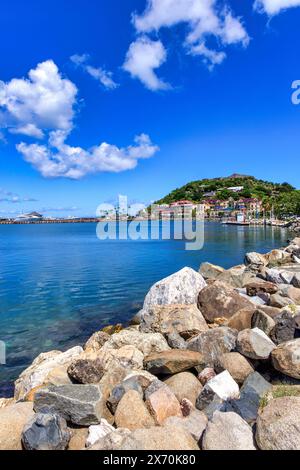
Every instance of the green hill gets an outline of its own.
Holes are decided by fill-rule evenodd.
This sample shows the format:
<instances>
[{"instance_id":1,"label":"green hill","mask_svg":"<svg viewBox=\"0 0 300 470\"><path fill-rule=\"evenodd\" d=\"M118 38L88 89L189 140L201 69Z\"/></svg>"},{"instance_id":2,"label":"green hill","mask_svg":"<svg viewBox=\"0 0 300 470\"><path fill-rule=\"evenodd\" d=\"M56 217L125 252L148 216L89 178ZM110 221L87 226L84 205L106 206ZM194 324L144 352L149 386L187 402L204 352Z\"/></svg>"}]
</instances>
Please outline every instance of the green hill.
<instances>
[{"instance_id":1,"label":"green hill","mask_svg":"<svg viewBox=\"0 0 300 470\"><path fill-rule=\"evenodd\" d=\"M280 216L289 215L300 215L300 192L288 183L275 183L263 180L259 180L252 176L235 174L228 177L224 177L194 181L174 190L163 198L156 202L156 204L169 204L181 200L190 200L196 203L199 203L208 198L221 200L225 200L231 197L238 199L242 197L247 198L257 198L263 201L265 207L268 211L273 206L276 215ZM231 187L242 187L244 189L237 193L227 189ZM215 196L206 196L207 193L215 193Z\"/></svg>"}]
</instances>

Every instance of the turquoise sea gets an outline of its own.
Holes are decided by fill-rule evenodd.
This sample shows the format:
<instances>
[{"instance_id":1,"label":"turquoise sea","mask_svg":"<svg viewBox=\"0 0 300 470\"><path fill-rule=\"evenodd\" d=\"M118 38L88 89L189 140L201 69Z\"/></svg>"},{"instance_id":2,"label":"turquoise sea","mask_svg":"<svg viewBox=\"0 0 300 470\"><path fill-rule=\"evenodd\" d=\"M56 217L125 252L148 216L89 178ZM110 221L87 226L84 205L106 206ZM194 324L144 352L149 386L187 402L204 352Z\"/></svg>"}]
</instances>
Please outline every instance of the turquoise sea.
<instances>
[{"instance_id":1,"label":"turquoise sea","mask_svg":"<svg viewBox=\"0 0 300 470\"><path fill-rule=\"evenodd\" d=\"M0 225L0 339L7 344L7 365L0 365L0 397L11 396L13 392L13 381L32 361L39 353L55 349L65 350L74 345L81 344L94 332L111 323L126 322L138 311L148 290L153 283L187 266L197 269L204 260L227 267L242 263L246 251L264 252L285 244L289 234L286 230L269 227L244 227L226 226L208 221L205 225L205 242L202 251L185 251L185 242L176 240L146 240L131 241L109 240L101 241L96 237L96 224L13 225Z\"/></svg>"}]
</instances>

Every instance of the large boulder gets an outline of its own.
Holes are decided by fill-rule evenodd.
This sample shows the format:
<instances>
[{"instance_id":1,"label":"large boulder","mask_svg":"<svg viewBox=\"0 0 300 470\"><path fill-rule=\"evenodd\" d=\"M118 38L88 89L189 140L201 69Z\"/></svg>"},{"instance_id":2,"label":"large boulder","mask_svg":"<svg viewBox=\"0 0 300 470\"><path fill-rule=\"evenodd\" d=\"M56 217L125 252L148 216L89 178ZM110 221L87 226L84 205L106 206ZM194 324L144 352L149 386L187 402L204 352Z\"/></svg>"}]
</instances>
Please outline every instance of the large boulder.
<instances>
[{"instance_id":1,"label":"large boulder","mask_svg":"<svg viewBox=\"0 0 300 470\"><path fill-rule=\"evenodd\" d=\"M216 280L219 275L223 273L224 273L225 269L219 266L217 266L207 262L205 262L201 264L199 271L203 278L207 280L209 279L212 280Z\"/></svg>"},{"instance_id":2,"label":"large boulder","mask_svg":"<svg viewBox=\"0 0 300 470\"><path fill-rule=\"evenodd\" d=\"M250 252L245 255L245 263L254 267L254 268L258 268L262 266L266 266L268 263L268 262L267 258L263 255L259 253L254 252Z\"/></svg>"},{"instance_id":3,"label":"large boulder","mask_svg":"<svg viewBox=\"0 0 300 470\"><path fill-rule=\"evenodd\" d=\"M200 333L208 330L207 324L196 304L190 305L178 305L156 306L152 306L144 313L140 327L143 332L158 332L167 335L174 333L179 333L185 340Z\"/></svg>"},{"instance_id":4,"label":"large boulder","mask_svg":"<svg viewBox=\"0 0 300 470\"><path fill-rule=\"evenodd\" d=\"M246 358L237 352L229 352L231 353L226 353L222 355L219 359L219 363L220 369L227 370L235 381L240 385L242 385L249 375L254 372L254 368Z\"/></svg>"},{"instance_id":5,"label":"large boulder","mask_svg":"<svg viewBox=\"0 0 300 470\"><path fill-rule=\"evenodd\" d=\"M252 372L245 381L240 391L240 399L232 401L232 407L243 419L249 423L253 423L256 419L261 400L265 395L265 394L271 390L272 385L268 382L257 372Z\"/></svg>"},{"instance_id":6,"label":"large boulder","mask_svg":"<svg viewBox=\"0 0 300 470\"><path fill-rule=\"evenodd\" d=\"M275 369L290 377L292 377L296 379L300 379L300 338L296 339L282 343L275 348L272 352L271 359L272 357L272 363Z\"/></svg>"},{"instance_id":7,"label":"large boulder","mask_svg":"<svg viewBox=\"0 0 300 470\"><path fill-rule=\"evenodd\" d=\"M66 421L61 417L59 415L43 413L38 413L27 423L23 430L22 437L22 441L23 445L26 450L45 451L53 451L64 450L66 449L71 438L71 434L68 429Z\"/></svg>"},{"instance_id":8,"label":"large boulder","mask_svg":"<svg viewBox=\"0 0 300 470\"><path fill-rule=\"evenodd\" d=\"M214 414L212 419L209 423L203 437L202 446L202 450L256 450L254 442L253 433L251 428L238 414L231 412L224 413L217 411Z\"/></svg>"},{"instance_id":9,"label":"large boulder","mask_svg":"<svg viewBox=\"0 0 300 470\"><path fill-rule=\"evenodd\" d=\"M149 387L151 390L147 389L145 394L146 400L146 404L154 420L156 425L163 425L167 418L171 416L183 417L181 409L180 404L175 395L167 385L158 383L157 385L155 384Z\"/></svg>"},{"instance_id":10,"label":"large boulder","mask_svg":"<svg viewBox=\"0 0 300 470\"><path fill-rule=\"evenodd\" d=\"M253 308L253 303L241 295L233 289L224 283L217 281L201 290L198 297L198 307L207 321L213 323L216 318L231 318L235 313L244 308Z\"/></svg>"},{"instance_id":11,"label":"large boulder","mask_svg":"<svg viewBox=\"0 0 300 470\"><path fill-rule=\"evenodd\" d=\"M206 285L206 283L202 276L191 268L186 267L178 272L154 284L148 293L145 299L143 308L142 315L149 310L149 308L153 306L164 305L181 304L188 305L197 303L198 294Z\"/></svg>"},{"instance_id":12,"label":"large boulder","mask_svg":"<svg viewBox=\"0 0 300 470\"><path fill-rule=\"evenodd\" d=\"M202 354L205 367L213 367L217 364L220 357L225 353L230 352L235 349L238 332L227 327L220 327L208 331L203 333L187 342L188 349L192 351L196 351Z\"/></svg>"},{"instance_id":13,"label":"large boulder","mask_svg":"<svg viewBox=\"0 0 300 470\"><path fill-rule=\"evenodd\" d=\"M227 270L220 274L217 278L218 281L229 285L234 288L243 288L245 284L255 278L255 274L248 269L247 269L245 265L240 265L231 268Z\"/></svg>"},{"instance_id":14,"label":"large boulder","mask_svg":"<svg viewBox=\"0 0 300 470\"><path fill-rule=\"evenodd\" d=\"M143 428L147 428L155 425L154 420L150 414L144 402L139 393L133 390L130 390L123 396L118 405L115 416L115 423L118 428L124 428L132 430Z\"/></svg>"},{"instance_id":15,"label":"large boulder","mask_svg":"<svg viewBox=\"0 0 300 470\"><path fill-rule=\"evenodd\" d=\"M34 401L34 410L37 412L43 412L45 409L49 412L58 414L64 418L69 422L76 425L86 426L99 424L102 418L112 421L111 416L108 410L99 386L95 385L68 385L58 387L50 386L49 388L41 389L36 393Z\"/></svg>"},{"instance_id":16,"label":"large boulder","mask_svg":"<svg viewBox=\"0 0 300 470\"><path fill-rule=\"evenodd\" d=\"M242 331L246 329L251 328L252 318L257 308L255 305L254 305L249 308L244 308L235 313L228 321L227 324L228 327L234 329L238 331Z\"/></svg>"},{"instance_id":17,"label":"large boulder","mask_svg":"<svg viewBox=\"0 0 300 470\"><path fill-rule=\"evenodd\" d=\"M277 285L273 283L265 281L261 279L255 278L244 286L245 287L247 291L247 295L252 296L256 296L262 294L275 294L278 290L279 289Z\"/></svg>"},{"instance_id":18,"label":"large boulder","mask_svg":"<svg viewBox=\"0 0 300 470\"><path fill-rule=\"evenodd\" d=\"M265 333L261 330L257 328L240 331L238 335L237 342L237 349L242 355L247 357L251 359L261 360L268 359L272 351L275 347L275 345Z\"/></svg>"},{"instance_id":19,"label":"large boulder","mask_svg":"<svg viewBox=\"0 0 300 470\"><path fill-rule=\"evenodd\" d=\"M99 383L104 374L104 370L103 365L101 360L97 358L93 359L87 359L80 359L74 360L68 368L68 375L76 382L83 384L94 384Z\"/></svg>"},{"instance_id":20,"label":"large boulder","mask_svg":"<svg viewBox=\"0 0 300 470\"><path fill-rule=\"evenodd\" d=\"M294 317L292 313L284 309L280 315L276 319L276 324L274 321L274 326L270 332L270 336L273 342L277 345L284 342L292 340L295 338L297 324L296 321L296 317Z\"/></svg>"},{"instance_id":21,"label":"large boulder","mask_svg":"<svg viewBox=\"0 0 300 470\"><path fill-rule=\"evenodd\" d=\"M33 406L31 402L24 403L20 402L20 403L13 404L1 409L0 410L0 450L22 450L21 437L23 429L26 424L34 415Z\"/></svg>"},{"instance_id":22,"label":"large boulder","mask_svg":"<svg viewBox=\"0 0 300 470\"><path fill-rule=\"evenodd\" d=\"M196 400L202 389L202 386L199 380L192 373L188 372L184 372L174 375L167 379L163 382L170 388L175 395L180 403L183 399L188 399L195 407Z\"/></svg>"},{"instance_id":23,"label":"large boulder","mask_svg":"<svg viewBox=\"0 0 300 470\"><path fill-rule=\"evenodd\" d=\"M121 331L120 333L112 335L108 341L103 345L101 352L112 350L117 350L123 347L128 346L133 346L139 350L143 355L148 355L152 353L166 351L170 349L164 337L159 332L153 333L146 333L138 331L134 329L129 328Z\"/></svg>"},{"instance_id":24,"label":"large boulder","mask_svg":"<svg viewBox=\"0 0 300 470\"><path fill-rule=\"evenodd\" d=\"M201 366L203 363L203 357L200 353L192 351L171 350L166 352L156 353L152 354L146 357L144 361L144 368L151 373L155 375L167 375L179 373L193 368L197 366Z\"/></svg>"},{"instance_id":25,"label":"large boulder","mask_svg":"<svg viewBox=\"0 0 300 470\"><path fill-rule=\"evenodd\" d=\"M300 397L282 397L270 401L268 405L262 408L261 407L257 421L256 442L261 450L300 450Z\"/></svg>"},{"instance_id":26,"label":"large boulder","mask_svg":"<svg viewBox=\"0 0 300 470\"><path fill-rule=\"evenodd\" d=\"M196 401L196 405L197 409L201 410L205 410L212 402L216 400L221 403L231 399L235 399L239 397L239 387L232 377L228 371L224 371L208 381L200 393Z\"/></svg>"},{"instance_id":27,"label":"large boulder","mask_svg":"<svg viewBox=\"0 0 300 470\"><path fill-rule=\"evenodd\" d=\"M63 353L59 351L53 351L40 354L34 361L18 378L15 383L15 400L23 400L30 391L42 385L48 384L49 382L48 376L54 369L60 366L66 366L66 369L70 363L83 352L82 348L78 346L71 349Z\"/></svg>"},{"instance_id":28,"label":"large boulder","mask_svg":"<svg viewBox=\"0 0 300 470\"><path fill-rule=\"evenodd\" d=\"M140 443L140 450L146 450L157 451L166 450L175 451L177 450L196 451L200 449L191 434L183 427L169 425L162 427L154 427L147 429L140 429L133 431L131 436ZM127 450L126 441L125 441L123 450Z\"/></svg>"}]
</instances>

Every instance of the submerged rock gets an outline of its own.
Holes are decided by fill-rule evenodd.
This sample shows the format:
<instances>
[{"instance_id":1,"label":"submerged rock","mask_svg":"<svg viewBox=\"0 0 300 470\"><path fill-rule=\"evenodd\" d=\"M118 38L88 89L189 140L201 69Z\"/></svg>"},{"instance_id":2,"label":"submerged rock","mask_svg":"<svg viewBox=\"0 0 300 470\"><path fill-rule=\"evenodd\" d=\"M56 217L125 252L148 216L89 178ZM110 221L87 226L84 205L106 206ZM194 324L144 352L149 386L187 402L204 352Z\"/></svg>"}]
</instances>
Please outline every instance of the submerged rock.
<instances>
[{"instance_id":1,"label":"submerged rock","mask_svg":"<svg viewBox=\"0 0 300 470\"><path fill-rule=\"evenodd\" d=\"M48 414L38 413L28 422L24 428L22 435L22 442L25 449L28 450L44 451L49 450L54 451L66 449L71 438L71 434L67 427L66 421L60 416L53 414Z\"/></svg>"}]
</instances>

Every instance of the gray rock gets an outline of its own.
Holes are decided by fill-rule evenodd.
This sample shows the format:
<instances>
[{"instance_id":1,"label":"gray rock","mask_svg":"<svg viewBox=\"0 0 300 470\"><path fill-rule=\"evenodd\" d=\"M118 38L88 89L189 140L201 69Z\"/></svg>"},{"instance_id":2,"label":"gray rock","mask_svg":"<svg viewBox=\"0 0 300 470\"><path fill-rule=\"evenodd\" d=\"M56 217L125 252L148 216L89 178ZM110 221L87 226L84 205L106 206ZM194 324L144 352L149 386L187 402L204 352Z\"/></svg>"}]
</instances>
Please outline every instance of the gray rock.
<instances>
[{"instance_id":1,"label":"gray rock","mask_svg":"<svg viewBox=\"0 0 300 470\"><path fill-rule=\"evenodd\" d=\"M71 434L68 429L66 421L60 416L52 414L46 414L38 413L33 417L25 427L22 434L22 441L23 445L26 450L44 451L48 450L53 451L62 450L66 449L71 438Z\"/></svg>"},{"instance_id":2,"label":"gray rock","mask_svg":"<svg viewBox=\"0 0 300 470\"><path fill-rule=\"evenodd\" d=\"M139 381L138 375L137 376L124 380L121 384L116 386L112 391L110 396L107 402L107 405L112 414L115 414L117 408L119 403L123 397L129 390L133 390L139 393L139 395L143 398L144 392L143 394L143 389Z\"/></svg>"},{"instance_id":3,"label":"gray rock","mask_svg":"<svg viewBox=\"0 0 300 470\"><path fill-rule=\"evenodd\" d=\"M273 342L278 345L279 344L288 341L293 340L295 336L296 324L295 319L289 311L284 311L280 316L276 317L276 322L273 328L270 333L270 336Z\"/></svg>"},{"instance_id":4,"label":"gray rock","mask_svg":"<svg viewBox=\"0 0 300 470\"><path fill-rule=\"evenodd\" d=\"M237 343L237 350L243 355L251 359L261 360L268 359L272 351L275 347L275 345L265 333L261 330L257 328L252 329L247 329L242 331L238 334Z\"/></svg>"},{"instance_id":5,"label":"gray rock","mask_svg":"<svg viewBox=\"0 0 300 470\"><path fill-rule=\"evenodd\" d=\"M203 333L187 342L187 346L189 350L201 352L203 356L205 365L207 367L214 367L218 362L220 356L225 353L230 352L235 349L238 332L234 330L227 327L218 327L220 328L213 329Z\"/></svg>"},{"instance_id":6,"label":"gray rock","mask_svg":"<svg viewBox=\"0 0 300 470\"><path fill-rule=\"evenodd\" d=\"M192 269L187 267L174 274L154 284L148 293L145 299L143 309L143 313L148 311L151 306L158 305L183 304L187 305L196 304L199 292L206 286L206 283L201 275Z\"/></svg>"},{"instance_id":7,"label":"gray rock","mask_svg":"<svg viewBox=\"0 0 300 470\"><path fill-rule=\"evenodd\" d=\"M294 273L289 271L281 271L281 273L280 273L282 281L286 284L291 284L294 277ZM296 285L295 287L297 287Z\"/></svg>"},{"instance_id":8,"label":"gray rock","mask_svg":"<svg viewBox=\"0 0 300 470\"><path fill-rule=\"evenodd\" d=\"M167 335L167 339L168 345L173 349L187 350L187 346L186 342L178 333L174 332Z\"/></svg>"},{"instance_id":9,"label":"gray rock","mask_svg":"<svg viewBox=\"0 0 300 470\"><path fill-rule=\"evenodd\" d=\"M249 423L251 423L255 421L257 417L258 411L262 397L273 387L269 382L267 382L259 373L255 372L248 376L240 391L240 398L237 400L232 400L231 403L232 407L243 419Z\"/></svg>"},{"instance_id":10,"label":"gray rock","mask_svg":"<svg viewBox=\"0 0 300 470\"><path fill-rule=\"evenodd\" d=\"M224 413L216 411L208 425L203 437L202 446L202 450L256 450L254 440L252 429L238 414L231 412Z\"/></svg>"},{"instance_id":11,"label":"gray rock","mask_svg":"<svg viewBox=\"0 0 300 470\"><path fill-rule=\"evenodd\" d=\"M197 410L193 410L189 416L183 418L177 417L170 417L165 421L164 426L169 426L180 427L184 428L187 432L191 434L194 439L199 443L205 430L208 422L206 415L202 412Z\"/></svg>"},{"instance_id":12,"label":"gray rock","mask_svg":"<svg viewBox=\"0 0 300 470\"><path fill-rule=\"evenodd\" d=\"M58 414L69 422L78 425L86 426L98 424L100 423L102 417L106 419L106 413L103 412L107 405L104 403L100 387L96 385L68 385L59 387L52 386L47 388L41 389L36 393L34 401L34 409L37 413L46 408L50 412Z\"/></svg>"},{"instance_id":13,"label":"gray rock","mask_svg":"<svg viewBox=\"0 0 300 470\"><path fill-rule=\"evenodd\" d=\"M271 295L270 302L270 306L278 308L283 308L289 305L294 303L292 300L277 293L278 294Z\"/></svg>"},{"instance_id":14,"label":"gray rock","mask_svg":"<svg viewBox=\"0 0 300 470\"><path fill-rule=\"evenodd\" d=\"M258 310L253 314L251 322L252 328L257 328L264 332L265 334L269 336L271 331L275 326L275 321L268 315L262 311Z\"/></svg>"},{"instance_id":15,"label":"gray rock","mask_svg":"<svg viewBox=\"0 0 300 470\"><path fill-rule=\"evenodd\" d=\"M276 269L266 269L265 274L266 272L266 277L267 281L276 284L281 284L282 282L282 280L280 270Z\"/></svg>"},{"instance_id":16,"label":"gray rock","mask_svg":"<svg viewBox=\"0 0 300 470\"><path fill-rule=\"evenodd\" d=\"M300 288L300 273L295 273L297 274L294 274L291 284L295 287L298 288Z\"/></svg>"}]
</instances>

